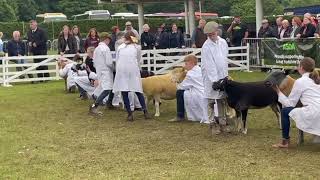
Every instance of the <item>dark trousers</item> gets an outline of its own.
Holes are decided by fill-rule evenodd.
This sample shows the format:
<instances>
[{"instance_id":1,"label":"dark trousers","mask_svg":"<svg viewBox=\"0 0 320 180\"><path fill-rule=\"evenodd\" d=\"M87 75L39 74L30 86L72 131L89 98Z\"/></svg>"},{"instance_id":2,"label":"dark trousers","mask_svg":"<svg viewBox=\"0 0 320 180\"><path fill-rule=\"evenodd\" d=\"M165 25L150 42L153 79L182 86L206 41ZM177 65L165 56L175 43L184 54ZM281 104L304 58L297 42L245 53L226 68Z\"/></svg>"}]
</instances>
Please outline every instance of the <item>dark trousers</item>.
<instances>
[{"instance_id":1,"label":"dark trousers","mask_svg":"<svg viewBox=\"0 0 320 180\"><path fill-rule=\"evenodd\" d=\"M288 139L290 138L289 134L290 128L290 120L289 113L295 108L291 107L285 107L287 108L282 108L281 113L282 130L282 138L284 139Z\"/></svg>"},{"instance_id":2,"label":"dark trousers","mask_svg":"<svg viewBox=\"0 0 320 180\"><path fill-rule=\"evenodd\" d=\"M177 90L176 94L177 110L177 117L180 118L184 118L185 116L184 98L184 91L186 90Z\"/></svg>"},{"instance_id":3,"label":"dark trousers","mask_svg":"<svg viewBox=\"0 0 320 180\"><path fill-rule=\"evenodd\" d=\"M96 107L102 104L104 98L105 99L110 93L111 92L113 91L111 90L104 90L97 98L95 101L95 103L94 103Z\"/></svg>"},{"instance_id":4,"label":"dark trousers","mask_svg":"<svg viewBox=\"0 0 320 180\"><path fill-rule=\"evenodd\" d=\"M132 113L130 105L130 103L128 95L129 92L127 91L123 92L121 92L124 104L126 109L129 115L130 114ZM144 97L142 93L136 92L135 92L138 98L144 112L146 112L147 108L146 110L146 105Z\"/></svg>"},{"instance_id":5,"label":"dark trousers","mask_svg":"<svg viewBox=\"0 0 320 180\"><path fill-rule=\"evenodd\" d=\"M79 91L81 97L84 96L84 95L86 92L83 88L76 83L76 85Z\"/></svg>"}]
</instances>

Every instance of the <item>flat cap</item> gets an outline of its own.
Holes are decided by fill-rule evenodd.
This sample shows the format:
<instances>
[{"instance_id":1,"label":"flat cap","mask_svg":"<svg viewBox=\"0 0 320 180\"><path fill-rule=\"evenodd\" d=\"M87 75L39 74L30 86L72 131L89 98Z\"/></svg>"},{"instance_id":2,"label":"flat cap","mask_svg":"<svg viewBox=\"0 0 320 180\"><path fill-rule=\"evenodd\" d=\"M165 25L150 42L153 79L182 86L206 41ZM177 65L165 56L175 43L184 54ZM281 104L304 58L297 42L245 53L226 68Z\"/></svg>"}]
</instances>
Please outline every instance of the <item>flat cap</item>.
<instances>
[{"instance_id":1,"label":"flat cap","mask_svg":"<svg viewBox=\"0 0 320 180\"><path fill-rule=\"evenodd\" d=\"M214 21L211 21L207 23L204 28L204 33L207 34L212 33L218 30L219 26L219 24Z\"/></svg>"}]
</instances>

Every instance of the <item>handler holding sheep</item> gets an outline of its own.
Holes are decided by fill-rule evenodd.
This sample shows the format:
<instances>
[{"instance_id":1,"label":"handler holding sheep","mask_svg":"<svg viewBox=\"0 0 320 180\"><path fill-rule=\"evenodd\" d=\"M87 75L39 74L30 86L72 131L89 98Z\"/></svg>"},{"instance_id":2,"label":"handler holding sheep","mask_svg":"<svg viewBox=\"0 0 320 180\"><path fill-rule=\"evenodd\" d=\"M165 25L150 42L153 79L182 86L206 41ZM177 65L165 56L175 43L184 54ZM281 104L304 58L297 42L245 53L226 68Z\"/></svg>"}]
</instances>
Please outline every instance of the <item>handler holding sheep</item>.
<instances>
[{"instance_id":1,"label":"handler holding sheep","mask_svg":"<svg viewBox=\"0 0 320 180\"><path fill-rule=\"evenodd\" d=\"M121 92L121 93L125 107L128 113L127 121L133 121L133 114L130 105L128 94L130 92L135 92L138 97L140 103L142 107L144 113L145 119L150 119L146 106L145 99L144 100L142 85L139 65L141 57L141 47L137 44L138 40L132 32L127 32L125 35L125 40L124 44L120 45L117 51L116 56L116 72L113 89L113 92Z\"/></svg>"},{"instance_id":2,"label":"handler holding sheep","mask_svg":"<svg viewBox=\"0 0 320 180\"><path fill-rule=\"evenodd\" d=\"M213 83L228 76L228 61L227 63L228 47L227 43L225 40L218 36L219 30L219 26L216 22L212 21L206 24L204 28L204 32L208 37L204 44L202 48L201 55L201 60L202 64L201 67L204 85L204 90L205 96L208 100L210 108L213 108L214 112L214 118L210 117L210 121L214 122L212 127L216 134L220 134L222 130L223 131L230 131L226 125L225 101L224 99L226 96L223 91L215 91L212 87Z\"/></svg>"}]
</instances>

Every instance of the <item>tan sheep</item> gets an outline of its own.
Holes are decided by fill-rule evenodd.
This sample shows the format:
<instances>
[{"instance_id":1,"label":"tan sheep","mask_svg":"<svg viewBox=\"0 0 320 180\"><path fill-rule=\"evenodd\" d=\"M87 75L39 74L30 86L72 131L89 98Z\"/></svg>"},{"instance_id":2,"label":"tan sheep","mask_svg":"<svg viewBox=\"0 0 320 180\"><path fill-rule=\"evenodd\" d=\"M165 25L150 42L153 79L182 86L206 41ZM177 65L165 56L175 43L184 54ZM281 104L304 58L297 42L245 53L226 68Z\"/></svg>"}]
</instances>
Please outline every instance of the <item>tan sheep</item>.
<instances>
[{"instance_id":1,"label":"tan sheep","mask_svg":"<svg viewBox=\"0 0 320 180\"><path fill-rule=\"evenodd\" d=\"M154 99L155 103L155 107L156 111L155 115L156 117L160 116L160 105L161 99L168 100L172 100L176 98L177 84L176 82L182 82L186 75L186 71L183 67L179 67L172 70L172 71L167 74L162 75L158 75L145 78L142 78L142 84L145 97L146 95L147 102Z\"/></svg>"}]
</instances>

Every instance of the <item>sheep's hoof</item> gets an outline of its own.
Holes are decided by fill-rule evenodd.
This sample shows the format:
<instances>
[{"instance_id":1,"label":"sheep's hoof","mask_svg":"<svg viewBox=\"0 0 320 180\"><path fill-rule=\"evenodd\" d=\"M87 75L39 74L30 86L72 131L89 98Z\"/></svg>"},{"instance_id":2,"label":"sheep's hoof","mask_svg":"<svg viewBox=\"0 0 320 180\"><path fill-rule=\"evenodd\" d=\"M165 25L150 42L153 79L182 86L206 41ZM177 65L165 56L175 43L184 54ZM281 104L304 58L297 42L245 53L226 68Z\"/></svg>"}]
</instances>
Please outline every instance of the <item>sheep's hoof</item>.
<instances>
[{"instance_id":1,"label":"sheep's hoof","mask_svg":"<svg viewBox=\"0 0 320 180\"><path fill-rule=\"evenodd\" d=\"M241 132L246 135L247 133L247 129L245 129Z\"/></svg>"},{"instance_id":2,"label":"sheep's hoof","mask_svg":"<svg viewBox=\"0 0 320 180\"><path fill-rule=\"evenodd\" d=\"M158 117L161 115L156 113L156 114L153 116Z\"/></svg>"}]
</instances>

